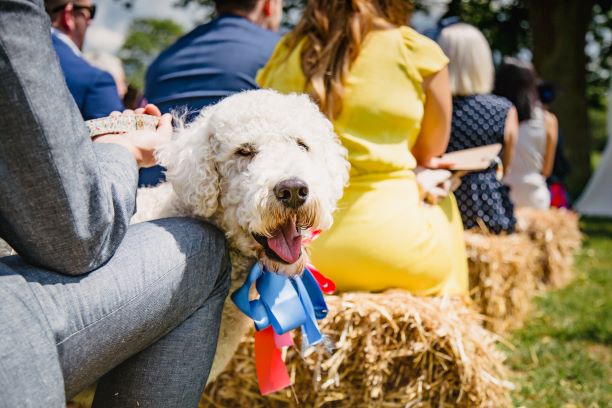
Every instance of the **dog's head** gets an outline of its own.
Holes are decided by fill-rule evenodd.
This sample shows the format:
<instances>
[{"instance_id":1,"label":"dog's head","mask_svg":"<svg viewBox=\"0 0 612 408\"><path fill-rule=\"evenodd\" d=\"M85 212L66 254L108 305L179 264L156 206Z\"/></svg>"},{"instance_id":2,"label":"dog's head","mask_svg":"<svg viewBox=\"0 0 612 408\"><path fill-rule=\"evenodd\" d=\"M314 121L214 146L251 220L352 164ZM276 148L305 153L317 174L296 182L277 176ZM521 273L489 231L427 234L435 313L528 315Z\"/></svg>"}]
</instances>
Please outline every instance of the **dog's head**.
<instances>
[{"instance_id":1,"label":"dog's head","mask_svg":"<svg viewBox=\"0 0 612 408\"><path fill-rule=\"evenodd\" d=\"M305 95L284 95L268 90L256 90L233 95L202 111L195 121L179 132L176 139L159 150L158 155L161 164L167 168L167 178L180 198L196 215L212 220L225 231L232 245L246 255L256 256L269 270L290 275L301 273L307 256L303 249L302 234L309 228L325 230L332 225L332 213L348 179L348 164L345 151L334 134L332 125L320 112L317 106Z\"/></svg>"}]
</instances>

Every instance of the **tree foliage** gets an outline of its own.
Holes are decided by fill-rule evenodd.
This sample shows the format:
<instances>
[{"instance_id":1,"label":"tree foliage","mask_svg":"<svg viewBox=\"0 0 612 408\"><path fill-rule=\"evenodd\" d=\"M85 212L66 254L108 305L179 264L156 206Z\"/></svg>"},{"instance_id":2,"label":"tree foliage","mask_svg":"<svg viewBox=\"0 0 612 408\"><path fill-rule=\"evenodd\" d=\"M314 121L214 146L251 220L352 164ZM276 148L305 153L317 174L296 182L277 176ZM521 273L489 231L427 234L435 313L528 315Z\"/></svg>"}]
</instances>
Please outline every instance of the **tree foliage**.
<instances>
[{"instance_id":1,"label":"tree foliage","mask_svg":"<svg viewBox=\"0 0 612 408\"><path fill-rule=\"evenodd\" d=\"M481 29L495 50L504 55L514 55L528 49L533 55L533 61L540 75L556 84L558 88L558 98L553 104L553 110L557 113L561 132L565 139L565 150L572 163L572 170L568 182L571 192L577 195L583 187L590 176L591 132L586 109L603 109L610 79L610 45L612 34L610 5L612 0L539 0L452 0L450 12Z\"/></svg>"},{"instance_id":2,"label":"tree foliage","mask_svg":"<svg viewBox=\"0 0 612 408\"><path fill-rule=\"evenodd\" d=\"M136 19L132 22L125 41L119 53L119 55L124 65L128 81L131 85L140 90L143 90L145 72L147 67L157 55L183 33L183 28L172 20L166 19Z\"/></svg>"},{"instance_id":3,"label":"tree foliage","mask_svg":"<svg viewBox=\"0 0 612 408\"><path fill-rule=\"evenodd\" d=\"M500 56L514 55L526 50L533 51L533 40L528 5L525 0L512 0L508 1L490 0L452 0L449 6L448 15L460 16L461 20L479 28ZM587 93L589 106L601 109L605 104L605 95L611 75L612 58L611 54L612 34L612 0L597 0L592 11L593 17L586 34L587 42Z\"/></svg>"},{"instance_id":4,"label":"tree foliage","mask_svg":"<svg viewBox=\"0 0 612 408\"><path fill-rule=\"evenodd\" d=\"M498 56L515 55L520 52L532 49L532 42L527 2L522 0L450 0L448 15L460 16L461 20L476 26L481 30L489 41ZM611 48L612 40L612 0L596 0L593 12L593 17L587 34L588 48L587 56L588 60L587 66L588 102L591 107L602 109L605 104L605 96L611 76L612 54ZM283 26L289 29L296 21L307 0L284 0L284 13ZM201 5L213 9L214 0L176 0L174 4L178 7L186 7L192 5ZM115 0L129 7L137 0ZM428 0L415 0L418 9Z\"/></svg>"},{"instance_id":5,"label":"tree foliage","mask_svg":"<svg viewBox=\"0 0 612 408\"><path fill-rule=\"evenodd\" d=\"M533 56L533 61L543 77L557 83L560 89L559 96L553 107L559 115L561 131L565 135L567 150L575 164L570 187L577 193L584 185L590 173L590 133L585 104L591 109L603 109L605 105L605 95L609 88L612 60L611 52L612 38L612 0L496 0L450 0L448 15L460 16L461 20L479 28L491 44L498 63L502 56L513 55ZM307 0L284 0L284 24L287 28L295 23ZM176 7L205 6L212 10L213 0L175 0ZM429 0L413 0L419 10ZM140 0L114 0L129 3Z\"/></svg>"},{"instance_id":6,"label":"tree foliage","mask_svg":"<svg viewBox=\"0 0 612 408\"><path fill-rule=\"evenodd\" d=\"M588 63L587 66L587 81L588 85L587 93L589 105L596 108L603 109L606 103L606 92L609 88L609 84L612 77L612 0L597 1L594 7L592 20L587 35L587 41L594 48L592 53L587 50Z\"/></svg>"},{"instance_id":7,"label":"tree foliage","mask_svg":"<svg viewBox=\"0 0 612 408\"><path fill-rule=\"evenodd\" d=\"M458 16L462 21L473 25L481 30L495 51L502 55L515 55L524 49L529 49L531 45L527 8L523 0L500 1L482 0L451 0L447 15Z\"/></svg>"}]
</instances>

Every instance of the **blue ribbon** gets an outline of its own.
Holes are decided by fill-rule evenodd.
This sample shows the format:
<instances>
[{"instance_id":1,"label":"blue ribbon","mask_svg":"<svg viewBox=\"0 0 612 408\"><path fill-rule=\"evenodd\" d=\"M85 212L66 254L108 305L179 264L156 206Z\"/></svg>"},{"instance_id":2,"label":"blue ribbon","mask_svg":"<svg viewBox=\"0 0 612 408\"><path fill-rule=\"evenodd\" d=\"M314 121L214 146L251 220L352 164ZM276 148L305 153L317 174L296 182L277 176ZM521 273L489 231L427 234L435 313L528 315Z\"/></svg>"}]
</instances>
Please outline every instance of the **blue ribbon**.
<instances>
[{"instance_id":1,"label":"blue ribbon","mask_svg":"<svg viewBox=\"0 0 612 408\"><path fill-rule=\"evenodd\" d=\"M323 295L317 282L308 269L304 270L301 276L287 277L272 273L256 263L252 268L243 285L234 292L231 297L233 301L239 309L253 320L257 331L263 330L271 325L276 333L280 335L297 328L301 328L306 347L313 346L320 342L323 338L316 322L317 319L322 319L327 315L328 311ZM249 291L254 283L259 295L259 299L249 300Z\"/></svg>"}]
</instances>

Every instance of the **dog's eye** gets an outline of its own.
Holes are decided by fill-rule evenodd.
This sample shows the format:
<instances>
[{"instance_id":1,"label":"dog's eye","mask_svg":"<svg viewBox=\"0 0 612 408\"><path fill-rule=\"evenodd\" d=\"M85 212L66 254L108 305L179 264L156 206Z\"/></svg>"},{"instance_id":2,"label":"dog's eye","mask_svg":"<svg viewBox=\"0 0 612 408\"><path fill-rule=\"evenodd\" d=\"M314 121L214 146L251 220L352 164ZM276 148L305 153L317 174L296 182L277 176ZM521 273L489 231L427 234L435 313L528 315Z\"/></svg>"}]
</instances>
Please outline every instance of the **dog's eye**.
<instances>
[{"instance_id":1,"label":"dog's eye","mask_svg":"<svg viewBox=\"0 0 612 408\"><path fill-rule=\"evenodd\" d=\"M248 144L241 144L235 152L235 154L245 157L250 157L254 156L257 152L254 146L250 144L246 143Z\"/></svg>"},{"instance_id":2,"label":"dog's eye","mask_svg":"<svg viewBox=\"0 0 612 408\"><path fill-rule=\"evenodd\" d=\"M310 150L309 146L305 144L302 140L298 139L297 141L297 145L305 151L308 152Z\"/></svg>"}]
</instances>

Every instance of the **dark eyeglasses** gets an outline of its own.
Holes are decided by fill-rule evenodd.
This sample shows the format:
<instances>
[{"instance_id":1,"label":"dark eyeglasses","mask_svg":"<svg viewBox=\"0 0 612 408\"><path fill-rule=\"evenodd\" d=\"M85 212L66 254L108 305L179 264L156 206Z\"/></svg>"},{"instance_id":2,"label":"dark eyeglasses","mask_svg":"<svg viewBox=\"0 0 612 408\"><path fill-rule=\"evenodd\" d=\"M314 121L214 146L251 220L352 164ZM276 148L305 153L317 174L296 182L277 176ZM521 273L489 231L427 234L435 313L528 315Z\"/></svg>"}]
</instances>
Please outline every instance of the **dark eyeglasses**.
<instances>
[{"instance_id":1,"label":"dark eyeglasses","mask_svg":"<svg viewBox=\"0 0 612 408\"><path fill-rule=\"evenodd\" d=\"M96 11L96 6L97 5L93 4L89 6L80 5L73 3L73 10L88 10L90 16L89 19L94 19ZM68 3L58 6L51 10L50 9L50 14L53 14L66 8L67 5L71 3L71 2L68 2Z\"/></svg>"}]
</instances>

